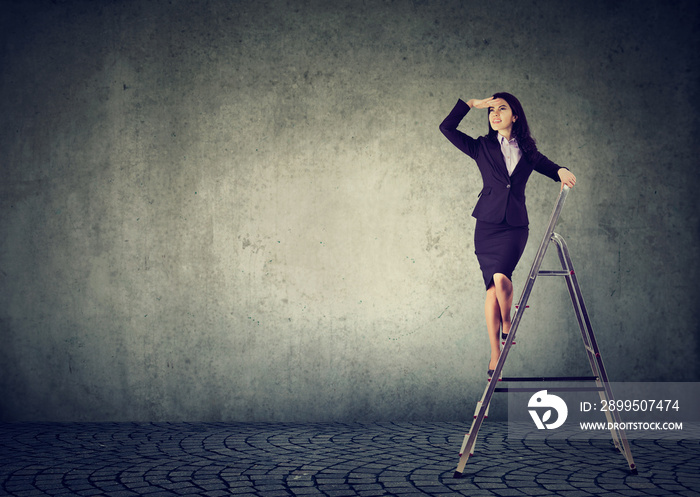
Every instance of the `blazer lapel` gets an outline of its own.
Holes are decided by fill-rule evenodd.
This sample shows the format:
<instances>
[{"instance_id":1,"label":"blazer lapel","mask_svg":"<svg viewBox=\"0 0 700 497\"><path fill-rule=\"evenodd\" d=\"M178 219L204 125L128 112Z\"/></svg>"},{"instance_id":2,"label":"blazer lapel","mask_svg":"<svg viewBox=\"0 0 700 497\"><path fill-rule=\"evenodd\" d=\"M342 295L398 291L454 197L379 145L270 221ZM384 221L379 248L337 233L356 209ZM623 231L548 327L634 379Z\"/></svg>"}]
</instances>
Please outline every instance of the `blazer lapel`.
<instances>
[{"instance_id":1,"label":"blazer lapel","mask_svg":"<svg viewBox=\"0 0 700 497\"><path fill-rule=\"evenodd\" d=\"M491 162L496 165L496 169L503 175L507 178L509 177L507 168L499 142L487 138L487 150L490 156ZM517 172L517 166L516 169Z\"/></svg>"},{"instance_id":2,"label":"blazer lapel","mask_svg":"<svg viewBox=\"0 0 700 497\"><path fill-rule=\"evenodd\" d=\"M511 177L512 178L518 176L525 173L528 177L532 169L529 163L526 159L524 155L523 155L518 162Z\"/></svg>"}]
</instances>

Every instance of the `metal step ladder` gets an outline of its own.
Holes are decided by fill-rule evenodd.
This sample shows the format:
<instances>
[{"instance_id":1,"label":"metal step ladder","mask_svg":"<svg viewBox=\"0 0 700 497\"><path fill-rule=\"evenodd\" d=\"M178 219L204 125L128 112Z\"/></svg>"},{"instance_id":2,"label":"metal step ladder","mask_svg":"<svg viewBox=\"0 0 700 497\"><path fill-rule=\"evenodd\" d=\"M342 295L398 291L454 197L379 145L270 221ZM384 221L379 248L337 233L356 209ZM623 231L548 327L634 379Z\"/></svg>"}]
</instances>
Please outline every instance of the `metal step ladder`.
<instances>
[{"instance_id":1,"label":"metal step ladder","mask_svg":"<svg viewBox=\"0 0 700 497\"><path fill-rule=\"evenodd\" d=\"M533 391L527 388L496 388L497 382L538 381L554 382L595 381L596 387L589 387L549 389L552 391L581 390L598 391L601 401L610 401L614 399L603 362L590 322L566 243L554 230L570 188L565 185L559 194L545 233L537 252L524 288L512 319L511 328L494 371L475 410L471 427L465 437L459 454L460 458L454 477L461 478L469 458L473 455L478 433L483 421L488 415L490 402L494 392ZM501 374L524 312L535 282L538 276L563 276L566 281L593 376L589 377L537 377L503 378ZM629 444L625 433L621 426L619 411L606 411L605 412L611 431L611 435L615 446L625 457L632 474L637 474L637 469L631 454ZM550 242L556 245L562 270L539 270Z\"/></svg>"}]
</instances>

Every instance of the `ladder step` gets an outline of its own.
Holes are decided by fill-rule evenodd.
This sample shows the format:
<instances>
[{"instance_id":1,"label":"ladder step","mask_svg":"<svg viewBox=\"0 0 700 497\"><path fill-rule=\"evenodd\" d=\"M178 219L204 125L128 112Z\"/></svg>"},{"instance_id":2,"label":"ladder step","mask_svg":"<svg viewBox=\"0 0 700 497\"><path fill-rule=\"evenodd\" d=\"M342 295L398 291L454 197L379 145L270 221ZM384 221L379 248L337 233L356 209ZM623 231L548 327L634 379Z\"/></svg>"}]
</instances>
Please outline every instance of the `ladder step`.
<instances>
[{"instance_id":1,"label":"ladder step","mask_svg":"<svg viewBox=\"0 0 700 497\"><path fill-rule=\"evenodd\" d=\"M540 270L537 275L544 276L569 276L574 274L574 271L558 270Z\"/></svg>"},{"instance_id":2,"label":"ladder step","mask_svg":"<svg viewBox=\"0 0 700 497\"><path fill-rule=\"evenodd\" d=\"M604 387L555 387L553 388L547 388L547 392L574 392L597 391L605 391ZM520 388L498 387L493 391L496 392L504 393L511 392L537 392L543 389L541 387L531 388Z\"/></svg>"},{"instance_id":3,"label":"ladder step","mask_svg":"<svg viewBox=\"0 0 700 497\"><path fill-rule=\"evenodd\" d=\"M563 381L596 381L600 378L596 376L573 376L569 377L503 377L501 381L507 382L518 381L527 382L546 381L550 382Z\"/></svg>"}]
</instances>

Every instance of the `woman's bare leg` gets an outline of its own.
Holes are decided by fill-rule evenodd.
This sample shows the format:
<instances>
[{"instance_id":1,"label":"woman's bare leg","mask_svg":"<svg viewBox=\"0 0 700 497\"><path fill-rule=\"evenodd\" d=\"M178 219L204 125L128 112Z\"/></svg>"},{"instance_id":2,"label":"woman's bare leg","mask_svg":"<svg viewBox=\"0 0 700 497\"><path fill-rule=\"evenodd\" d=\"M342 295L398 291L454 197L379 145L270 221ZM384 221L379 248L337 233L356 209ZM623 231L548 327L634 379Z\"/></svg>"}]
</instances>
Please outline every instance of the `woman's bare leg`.
<instances>
[{"instance_id":1,"label":"woman's bare leg","mask_svg":"<svg viewBox=\"0 0 700 497\"><path fill-rule=\"evenodd\" d=\"M513 296L513 286L511 280L507 278L504 274L496 273L493 278L497 302L499 307L500 317L503 328L503 333L509 333L511 325L511 311Z\"/></svg>"},{"instance_id":2,"label":"woman's bare leg","mask_svg":"<svg viewBox=\"0 0 700 497\"><path fill-rule=\"evenodd\" d=\"M486 290L485 313L487 328L491 350L489 369L495 369L500 353L500 344L501 312L497 298L497 293L495 285L493 284Z\"/></svg>"}]
</instances>

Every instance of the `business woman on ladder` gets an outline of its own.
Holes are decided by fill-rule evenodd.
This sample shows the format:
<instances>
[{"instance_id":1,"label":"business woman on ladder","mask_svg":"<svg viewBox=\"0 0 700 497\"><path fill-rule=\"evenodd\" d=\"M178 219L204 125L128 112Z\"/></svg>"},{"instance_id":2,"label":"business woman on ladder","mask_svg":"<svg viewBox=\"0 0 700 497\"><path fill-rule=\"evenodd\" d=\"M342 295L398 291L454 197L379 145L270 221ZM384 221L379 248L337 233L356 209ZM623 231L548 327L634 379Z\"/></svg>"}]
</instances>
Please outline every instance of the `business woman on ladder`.
<instances>
[{"instance_id":1,"label":"business woman on ladder","mask_svg":"<svg viewBox=\"0 0 700 497\"><path fill-rule=\"evenodd\" d=\"M517 98L508 93L496 93L492 97L480 100L472 99L465 103L461 98L440 125L440 129L447 139L476 162L483 180L483 187L472 215L476 218L474 245L486 289L485 314L491 352L487 375L491 376L501 353L501 340L506 338L510 330L513 289L512 274L524 250L527 240L529 223L525 201L525 190L527 182L533 170L572 188L576 182L576 178L569 170L554 163L538 151L534 140L530 135L529 127L522 107ZM488 109L489 133L475 139L458 130L458 125L472 108Z\"/></svg>"}]
</instances>

